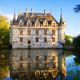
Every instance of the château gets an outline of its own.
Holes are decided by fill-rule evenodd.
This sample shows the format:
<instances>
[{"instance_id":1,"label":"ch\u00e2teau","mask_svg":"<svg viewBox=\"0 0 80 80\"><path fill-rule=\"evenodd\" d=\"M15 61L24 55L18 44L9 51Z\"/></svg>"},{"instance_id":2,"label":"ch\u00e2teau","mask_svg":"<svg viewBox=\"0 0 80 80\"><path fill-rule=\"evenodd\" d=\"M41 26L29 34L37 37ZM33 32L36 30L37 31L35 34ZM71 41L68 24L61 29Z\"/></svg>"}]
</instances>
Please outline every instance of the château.
<instances>
[{"instance_id":1,"label":"ch\u00e2teau","mask_svg":"<svg viewBox=\"0 0 80 80\"><path fill-rule=\"evenodd\" d=\"M63 19L62 12L60 16L60 21L58 22L51 13L46 13L45 9L44 12L40 13L33 12L31 9L31 13L30 11L29 13L27 9L26 12L22 13L19 13L16 19L16 14L14 13L13 19L11 23L10 32L10 43L12 46L12 48L54 48L61 47L61 44L59 43L64 43L65 41L64 37L65 35L65 23Z\"/></svg>"}]
</instances>

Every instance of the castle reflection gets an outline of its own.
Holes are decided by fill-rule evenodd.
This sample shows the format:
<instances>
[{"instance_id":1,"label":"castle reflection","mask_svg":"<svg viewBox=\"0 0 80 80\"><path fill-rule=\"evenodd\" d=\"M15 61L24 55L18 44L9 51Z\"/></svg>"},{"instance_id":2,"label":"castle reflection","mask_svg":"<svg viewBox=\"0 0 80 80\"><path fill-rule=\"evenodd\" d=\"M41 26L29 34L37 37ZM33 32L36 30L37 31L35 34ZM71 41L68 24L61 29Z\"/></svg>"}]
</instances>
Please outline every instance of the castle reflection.
<instances>
[{"instance_id":1,"label":"castle reflection","mask_svg":"<svg viewBox=\"0 0 80 80\"><path fill-rule=\"evenodd\" d=\"M65 53L61 50L44 50L46 49L40 50L41 49L37 50L39 49L35 50L36 49L32 50L12 50L11 53L10 57L11 71L11 76L15 78L26 77L32 77L30 76L35 75L36 79L37 78L41 76L44 76L46 78L51 75L54 79L55 78L59 75L62 75L64 78L66 75L66 71L65 60L65 56L62 54Z\"/></svg>"}]
</instances>

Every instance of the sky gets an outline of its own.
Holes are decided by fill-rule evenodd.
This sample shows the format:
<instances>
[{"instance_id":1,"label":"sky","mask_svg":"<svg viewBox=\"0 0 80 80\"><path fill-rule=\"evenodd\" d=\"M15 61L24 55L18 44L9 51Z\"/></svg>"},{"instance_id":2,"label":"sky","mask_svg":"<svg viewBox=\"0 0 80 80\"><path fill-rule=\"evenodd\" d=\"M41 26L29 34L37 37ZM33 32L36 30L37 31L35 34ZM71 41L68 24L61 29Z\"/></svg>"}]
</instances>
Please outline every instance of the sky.
<instances>
[{"instance_id":1,"label":"sky","mask_svg":"<svg viewBox=\"0 0 80 80\"><path fill-rule=\"evenodd\" d=\"M63 18L66 23L65 32L67 34L72 36L76 36L80 34L80 13L75 13L73 7L74 9L75 5L80 4L80 0L0 0L0 15L3 15L8 17L10 21L13 17L14 12L14 8L17 15L20 8L20 12L25 12L27 8L29 13L29 10L30 12L32 7L33 11L34 12L43 12L44 8L46 11L46 12L50 12L55 18L59 23L60 18L61 10L62 9Z\"/></svg>"}]
</instances>

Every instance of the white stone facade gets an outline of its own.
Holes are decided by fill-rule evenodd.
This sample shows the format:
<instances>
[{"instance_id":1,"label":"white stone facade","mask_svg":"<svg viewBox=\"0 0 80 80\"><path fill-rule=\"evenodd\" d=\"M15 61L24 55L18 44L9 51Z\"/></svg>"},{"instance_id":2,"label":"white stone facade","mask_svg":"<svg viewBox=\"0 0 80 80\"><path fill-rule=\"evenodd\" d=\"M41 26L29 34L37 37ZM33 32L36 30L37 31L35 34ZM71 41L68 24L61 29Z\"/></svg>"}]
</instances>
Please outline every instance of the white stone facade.
<instances>
[{"instance_id":1,"label":"white stone facade","mask_svg":"<svg viewBox=\"0 0 80 80\"><path fill-rule=\"evenodd\" d=\"M33 48L54 48L58 46L58 42L64 42L64 28L65 30L64 24L60 23L58 23L50 13L46 13L45 17L45 21L44 18L44 16L43 16L44 14L38 14L34 13L32 17L31 16L21 15L18 16L17 21L14 17L13 22L10 29L10 42L12 46L12 48L30 48L28 47ZM21 18L25 16L27 20L28 21L24 20L26 21L23 20L25 19ZM36 16L34 15L37 15L37 19L35 20L32 19L36 17ZM40 19L39 17L41 17L42 20L43 18L43 20L40 21L39 19ZM32 13L28 13L29 15Z\"/></svg>"}]
</instances>

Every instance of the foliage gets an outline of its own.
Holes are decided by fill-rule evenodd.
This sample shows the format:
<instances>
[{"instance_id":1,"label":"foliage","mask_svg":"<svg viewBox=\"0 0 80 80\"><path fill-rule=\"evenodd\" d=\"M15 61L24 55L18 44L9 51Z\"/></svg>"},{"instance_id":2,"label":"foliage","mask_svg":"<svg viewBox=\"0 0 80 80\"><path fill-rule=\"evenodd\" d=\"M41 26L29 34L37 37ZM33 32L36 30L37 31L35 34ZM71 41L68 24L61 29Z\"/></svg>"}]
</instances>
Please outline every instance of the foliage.
<instances>
[{"instance_id":1,"label":"foliage","mask_svg":"<svg viewBox=\"0 0 80 80\"><path fill-rule=\"evenodd\" d=\"M73 39L73 44L75 48L80 48L80 35L76 37Z\"/></svg>"},{"instance_id":2,"label":"foliage","mask_svg":"<svg viewBox=\"0 0 80 80\"><path fill-rule=\"evenodd\" d=\"M75 54L74 55L76 56L75 59L74 59L77 65L80 64L80 35L76 37L73 39L73 44L75 48Z\"/></svg>"},{"instance_id":3,"label":"foliage","mask_svg":"<svg viewBox=\"0 0 80 80\"><path fill-rule=\"evenodd\" d=\"M0 15L0 29L9 29L9 25L8 18L4 16Z\"/></svg>"},{"instance_id":4,"label":"foliage","mask_svg":"<svg viewBox=\"0 0 80 80\"><path fill-rule=\"evenodd\" d=\"M0 15L0 47L3 47L9 44L9 23L7 17L3 16Z\"/></svg>"},{"instance_id":5,"label":"foliage","mask_svg":"<svg viewBox=\"0 0 80 80\"><path fill-rule=\"evenodd\" d=\"M77 12L75 13L80 12L80 5L79 4L75 6L77 7L74 8L74 11Z\"/></svg>"},{"instance_id":6,"label":"foliage","mask_svg":"<svg viewBox=\"0 0 80 80\"><path fill-rule=\"evenodd\" d=\"M72 44L73 37L69 35L65 35L65 45L67 46L71 46Z\"/></svg>"}]
</instances>

